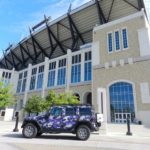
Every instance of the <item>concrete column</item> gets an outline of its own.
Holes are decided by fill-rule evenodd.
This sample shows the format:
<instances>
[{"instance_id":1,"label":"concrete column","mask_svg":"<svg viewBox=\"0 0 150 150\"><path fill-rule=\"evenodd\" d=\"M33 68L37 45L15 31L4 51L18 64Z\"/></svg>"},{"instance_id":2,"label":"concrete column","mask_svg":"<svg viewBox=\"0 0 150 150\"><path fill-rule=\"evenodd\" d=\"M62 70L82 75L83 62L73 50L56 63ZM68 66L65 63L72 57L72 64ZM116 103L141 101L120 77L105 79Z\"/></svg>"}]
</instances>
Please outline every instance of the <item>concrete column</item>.
<instances>
[{"instance_id":1,"label":"concrete column","mask_svg":"<svg viewBox=\"0 0 150 150\"><path fill-rule=\"evenodd\" d=\"M24 94L23 105L25 105L27 100L27 95L30 87L30 83L32 70L32 65L30 64L29 63L27 72L27 76L26 80L27 78L25 90Z\"/></svg>"},{"instance_id":2,"label":"concrete column","mask_svg":"<svg viewBox=\"0 0 150 150\"><path fill-rule=\"evenodd\" d=\"M57 86L57 82L58 74L58 66L59 60L57 58L56 62L55 75L55 79L54 86Z\"/></svg>"},{"instance_id":3,"label":"concrete column","mask_svg":"<svg viewBox=\"0 0 150 150\"><path fill-rule=\"evenodd\" d=\"M35 68L37 68L37 69L35 77L36 77L35 83L35 87L34 90L37 90L37 88L38 76L39 66Z\"/></svg>"},{"instance_id":4,"label":"concrete column","mask_svg":"<svg viewBox=\"0 0 150 150\"><path fill-rule=\"evenodd\" d=\"M99 42L93 42L92 47L92 66L95 66L100 64L100 46Z\"/></svg>"},{"instance_id":5,"label":"concrete column","mask_svg":"<svg viewBox=\"0 0 150 150\"><path fill-rule=\"evenodd\" d=\"M86 54L82 52L81 55L81 82L84 82L84 54Z\"/></svg>"},{"instance_id":6,"label":"concrete column","mask_svg":"<svg viewBox=\"0 0 150 150\"><path fill-rule=\"evenodd\" d=\"M64 90L69 91L69 87L71 82L71 68L72 60L71 51L69 48L67 51L67 58L66 71L66 89Z\"/></svg>"},{"instance_id":7,"label":"concrete column","mask_svg":"<svg viewBox=\"0 0 150 150\"><path fill-rule=\"evenodd\" d=\"M43 80L42 93L42 98L46 97L45 96L45 91L47 87L48 79L49 65L49 60L46 56L45 58L44 67L44 73Z\"/></svg>"},{"instance_id":8,"label":"concrete column","mask_svg":"<svg viewBox=\"0 0 150 150\"><path fill-rule=\"evenodd\" d=\"M16 93L18 79L19 74L17 73L15 73L15 68L13 68L11 72L11 76L9 84L10 83L12 86L13 84L13 89ZM17 81L17 82L16 83L16 81Z\"/></svg>"},{"instance_id":9,"label":"concrete column","mask_svg":"<svg viewBox=\"0 0 150 150\"><path fill-rule=\"evenodd\" d=\"M0 81L2 78L3 69L0 69Z\"/></svg>"},{"instance_id":10,"label":"concrete column","mask_svg":"<svg viewBox=\"0 0 150 150\"><path fill-rule=\"evenodd\" d=\"M103 114L104 119L104 123L103 121L102 126L100 131L102 134L102 130L104 134L107 134L107 102L106 93L106 89L102 88L98 88L97 91L97 99L98 109L98 113L99 113Z\"/></svg>"},{"instance_id":11,"label":"concrete column","mask_svg":"<svg viewBox=\"0 0 150 150\"><path fill-rule=\"evenodd\" d=\"M15 69L14 67L11 72L10 84L13 83L14 79L14 75Z\"/></svg>"},{"instance_id":12,"label":"concrete column","mask_svg":"<svg viewBox=\"0 0 150 150\"><path fill-rule=\"evenodd\" d=\"M140 52L140 56L146 56L150 55L150 28L148 27L149 28L145 27L138 30L138 32L139 47Z\"/></svg>"}]
</instances>

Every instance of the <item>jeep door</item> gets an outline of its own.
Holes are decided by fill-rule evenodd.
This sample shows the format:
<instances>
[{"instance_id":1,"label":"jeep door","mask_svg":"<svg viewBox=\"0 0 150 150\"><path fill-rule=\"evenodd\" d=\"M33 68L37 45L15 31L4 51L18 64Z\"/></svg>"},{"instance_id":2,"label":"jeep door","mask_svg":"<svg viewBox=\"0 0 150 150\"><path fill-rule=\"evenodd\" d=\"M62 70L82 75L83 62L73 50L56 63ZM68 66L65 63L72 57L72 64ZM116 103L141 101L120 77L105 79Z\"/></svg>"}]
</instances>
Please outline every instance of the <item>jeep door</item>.
<instances>
[{"instance_id":1,"label":"jeep door","mask_svg":"<svg viewBox=\"0 0 150 150\"><path fill-rule=\"evenodd\" d=\"M64 131L68 131L72 129L73 129L76 124L76 122L78 118L78 116L76 114L76 108L74 107L66 107L65 109L65 113L62 117L62 127Z\"/></svg>"},{"instance_id":2,"label":"jeep door","mask_svg":"<svg viewBox=\"0 0 150 150\"><path fill-rule=\"evenodd\" d=\"M46 124L47 124L47 127L48 131L53 131L51 132L56 131L60 131L61 129L62 115L62 108L60 107L53 107L51 110L49 117Z\"/></svg>"}]
</instances>

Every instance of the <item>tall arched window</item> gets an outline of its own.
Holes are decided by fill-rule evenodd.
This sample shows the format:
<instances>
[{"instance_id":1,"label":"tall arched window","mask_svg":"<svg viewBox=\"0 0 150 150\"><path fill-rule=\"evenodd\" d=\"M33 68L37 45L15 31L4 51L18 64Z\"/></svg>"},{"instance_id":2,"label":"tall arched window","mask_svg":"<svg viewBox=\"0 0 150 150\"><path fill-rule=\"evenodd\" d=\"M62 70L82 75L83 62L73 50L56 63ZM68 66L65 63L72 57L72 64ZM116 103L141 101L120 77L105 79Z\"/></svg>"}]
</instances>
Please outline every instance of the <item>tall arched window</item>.
<instances>
[{"instance_id":1,"label":"tall arched window","mask_svg":"<svg viewBox=\"0 0 150 150\"><path fill-rule=\"evenodd\" d=\"M135 117L134 100L133 89L132 84L125 82L118 82L114 84L113 84L109 87L110 101L111 116L111 120L112 122L121 123L125 123L128 116L132 122Z\"/></svg>"}]
</instances>

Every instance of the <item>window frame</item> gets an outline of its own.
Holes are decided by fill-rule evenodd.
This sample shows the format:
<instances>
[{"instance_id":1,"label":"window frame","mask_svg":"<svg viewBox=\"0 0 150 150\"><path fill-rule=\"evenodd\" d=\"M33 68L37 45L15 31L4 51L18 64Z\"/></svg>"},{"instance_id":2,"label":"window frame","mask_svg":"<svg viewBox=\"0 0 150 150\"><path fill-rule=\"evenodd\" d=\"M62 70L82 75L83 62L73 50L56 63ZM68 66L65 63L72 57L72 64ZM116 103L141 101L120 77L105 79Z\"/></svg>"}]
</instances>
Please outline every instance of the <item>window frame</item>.
<instances>
[{"instance_id":1,"label":"window frame","mask_svg":"<svg viewBox=\"0 0 150 150\"><path fill-rule=\"evenodd\" d=\"M53 107L50 112L50 116L55 117L62 116L63 114L63 108L61 107ZM61 114L59 115L54 115L52 114L54 110L55 110L58 109L60 110L61 108Z\"/></svg>"},{"instance_id":2,"label":"window frame","mask_svg":"<svg viewBox=\"0 0 150 150\"><path fill-rule=\"evenodd\" d=\"M73 107L66 107L65 110L65 116L71 116L69 115L73 116L77 114L77 108ZM68 115L66 110L68 109L74 109L73 112L73 114L71 114L69 113Z\"/></svg>"},{"instance_id":3,"label":"window frame","mask_svg":"<svg viewBox=\"0 0 150 150\"><path fill-rule=\"evenodd\" d=\"M59 59L58 62L58 66L57 79L57 86L64 86L66 83L66 75L67 71L66 73L67 63L67 58L62 58L64 59ZM60 81L63 80L62 82Z\"/></svg>"},{"instance_id":4,"label":"window frame","mask_svg":"<svg viewBox=\"0 0 150 150\"><path fill-rule=\"evenodd\" d=\"M129 49L129 45L128 34L128 28L126 27L122 27L121 30L121 35L122 41L121 39L122 46L122 50L126 50ZM123 32L124 28L126 31L126 38L128 47L126 48L124 48L124 43Z\"/></svg>"},{"instance_id":5,"label":"window frame","mask_svg":"<svg viewBox=\"0 0 150 150\"><path fill-rule=\"evenodd\" d=\"M57 75L56 76L57 70L56 72L57 66L57 60L49 62L49 66L48 75L47 84L47 88L51 88L55 86L55 82ZM53 83L54 84L51 84L51 80L49 80L53 78L49 78L49 77L51 73L55 75L52 76L54 76L53 80L54 78ZM53 67L53 65L54 65L54 66Z\"/></svg>"},{"instance_id":6,"label":"window frame","mask_svg":"<svg viewBox=\"0 0 150 150\"><path fill-rule=\"evenodd\" d=\"M121 31L119 29L115 29L114 32L114 48L115 52L118 52L122 50L122 45L121 42L122 44L121 37ZM119 49L117 49L116 38L116 32L120 33L118 34L119 36Z\"/></svg>"},{"instance_id":7,"label":"window frame","mask_svg":"<svg viewBox=\"0 0 150 150\"><path fill-rule=\"evenodd\" d=\"M113 32L111 31L109 32L107 32L107 50L108 54L109 54L113 53L114 49L114 42L113 37ZM109 51L109 47L110 49L109 44L109 34L111 34L112 36L112 51Z\"/></svg>"},{"instance_id":8,"label":"window frame","mask_svg":"<svg viewBox=\"0 0 150 150\"><path fill-rule=\"evenodd\" d=\"M77 54L71 56L72 58L71 65L71 84L77 84L81 82L81 74L82 68L81 67L83 66L81 65L82 61L81 59L82 59L81 53ZM79 71L80 71L79 77L77 76ZM72 70L74 70L74 74L72 73L73 71ZM77 59L76 58L75 60L76 56L78 56ZM77 82L75 81L76 79L77 77ZM79 67L80 69L78 69Z\"/></svg>"},{"instance_id":9,"label":"window frame","mask_svg":"<svg viewBox=\"0 0 150 150\"><path fill-rule=\"evenodd\" d=\"M37 82L38 68L38 66L37 66L33 68L32 67L31 73L30 84L29 91L33 91L36 90ZM34 82L34 87L35 88L31 89L31 84L32 78L34 78L35 76L35 82L34 80L35 84ZM36 70L36 71L35 72L35 70Z\"/></svg>"},{"instance_id":10,"label":"window frame","mask_svg":"<svg viewBox=\"0 0 150 150\"><path fill-rule=\"evenodd\" d=\"M36 88L37 90L41 90L43 88L44 74L45 66L44 65L40 65L37 70L37 82L36 80L37 84L36 82ZM40 79L40 83L39 81ZM41 81L41 79L42 79L42 80ZM43 85L40 85L41 84Z\"/></svg>"},{"instance_id":11,"label":"window frame","mask_svg":"<svg viewBox=\"0 0 150 150\"><path fill-rule=\"evenodd\" d=\"M92 109L89 107L84 108L80 107L79 108L79 115L81 116L85 116L83 115L87 116L87 115L91 116L92 114ZM89 114L86 112L85 112L81 114L81 109L88 109L90 110L90 114ZM82 110L82 111L83 111L84 110Z\"/></svg>"},{"instance_id":12,"label":"window frame","mask_svg":"<svg viewBox=\"0 0 150 150\"><path fill-rule=\"evenodd\" d=\"M84 82L87 82L92 80L92 51L88 51L84 53ZM88 71L89 67L88 69L89 65L89 63L91 63L91 72L90 76L88 73L90 73ZM86 53L88 55L90 52L90 56L91 57L87 56L88 58L86 61ZM85 65L87 65L87 70L86 69ZM86 72L86 70L87 71L87 75ZM88 78L91 77L91 79Z\"/></svg>"}]
</instances>

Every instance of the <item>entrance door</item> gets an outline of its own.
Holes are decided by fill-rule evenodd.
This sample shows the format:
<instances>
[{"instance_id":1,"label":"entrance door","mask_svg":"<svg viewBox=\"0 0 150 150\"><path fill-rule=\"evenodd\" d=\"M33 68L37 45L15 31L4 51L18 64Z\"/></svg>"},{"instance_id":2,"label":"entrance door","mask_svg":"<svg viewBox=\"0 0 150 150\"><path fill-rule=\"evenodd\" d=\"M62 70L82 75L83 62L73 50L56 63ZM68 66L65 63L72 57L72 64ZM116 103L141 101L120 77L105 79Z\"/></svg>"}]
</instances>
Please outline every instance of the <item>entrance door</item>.
<instances>
[{"instance_id":1,"label":"entrance door","mask_svg":"<svg viewBox=\"0 0 150 150\"><path fill-rule=\"evenodd\" d=\"M115 123L126 123L127 119L128 117L131 123L131 113L115 113Z\"/></svg>"},{"instance_id":2,"label":"entrance door","mask_svg":"<svg viewBox=\"0 0 150 150\"><path fill-rule=\"evenodd\" d=\"M134 96L132 84L124 82L118 82L113 84L109 87L110 103L111 117L111 121L113 122L124 123L126 122L127 116L131 119L129 120L133 122L133 121L135 117L134 100Z\"/></svg>"}]
</instances>

